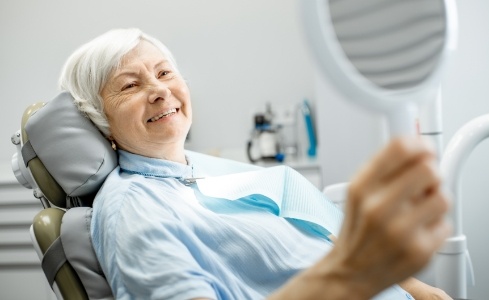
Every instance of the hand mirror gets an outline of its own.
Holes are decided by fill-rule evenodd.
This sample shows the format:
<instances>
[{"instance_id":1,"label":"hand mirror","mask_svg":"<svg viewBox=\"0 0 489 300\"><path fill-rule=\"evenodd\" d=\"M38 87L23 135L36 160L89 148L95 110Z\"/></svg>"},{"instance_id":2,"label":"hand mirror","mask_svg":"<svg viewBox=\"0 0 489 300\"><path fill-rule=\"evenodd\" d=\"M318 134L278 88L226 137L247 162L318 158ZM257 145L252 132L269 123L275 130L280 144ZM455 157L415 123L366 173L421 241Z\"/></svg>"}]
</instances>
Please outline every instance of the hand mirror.
<instances>
[{"instance_id":1,"label":"hand mirror","mask_svg":"<svg viewBox=\"0 0 489 300\"><path fill-rule=\"evenodd\" d=\"M306 33L320 70L328 77L347 98L359 104L382 113L386 116L391 136L416 133L417 106L427 100L434 100L441 81L441 76L446 65L448 56L455 47L457 26L455 5L453 0L301 0L300 4L306 29Z\"/></svg>"}]
</instances>

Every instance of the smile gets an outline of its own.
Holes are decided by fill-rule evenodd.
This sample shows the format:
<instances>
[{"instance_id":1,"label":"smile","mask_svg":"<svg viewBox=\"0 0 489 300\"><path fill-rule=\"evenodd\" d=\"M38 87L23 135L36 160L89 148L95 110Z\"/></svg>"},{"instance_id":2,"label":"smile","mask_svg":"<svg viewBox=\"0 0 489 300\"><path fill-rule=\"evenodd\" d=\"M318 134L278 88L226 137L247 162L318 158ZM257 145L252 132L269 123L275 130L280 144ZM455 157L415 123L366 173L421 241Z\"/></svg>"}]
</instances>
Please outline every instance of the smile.
<instances>
[{"instance_id":1,"label":"smile","mask_svg":"<svg viewBox=\"0 0 489 300\"><path fill-rule=\"evenodd\" d=\"M176 113L177 111L176 107L171 109L165 112L153 117L148 120L148 122L154 122L164 117L167 117L172 115Z\"/></svg>"}]
</instances>

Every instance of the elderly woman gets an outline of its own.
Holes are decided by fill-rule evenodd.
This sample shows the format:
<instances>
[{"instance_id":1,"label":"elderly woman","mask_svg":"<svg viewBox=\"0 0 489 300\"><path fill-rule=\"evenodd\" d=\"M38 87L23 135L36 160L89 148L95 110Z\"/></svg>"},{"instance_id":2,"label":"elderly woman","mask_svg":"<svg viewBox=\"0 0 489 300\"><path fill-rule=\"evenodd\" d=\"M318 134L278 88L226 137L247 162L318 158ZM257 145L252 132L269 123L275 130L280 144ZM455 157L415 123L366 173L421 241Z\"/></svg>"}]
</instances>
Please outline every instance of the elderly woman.
<instances>
[{"instance_id":1,"label":"elderly woman","mask_svg":"<svg viewBox=\"0 0 489 300\"><path fill-rule=\"evenodd\" d=\"M346 215L334 247L330 239L302 223L277 216L270 209L257 205L250 197L232 201L203 196L181 179L203 175L203 167L183 147L192 122L192 110L189 90L169 50L160 42L136 29L110 31L79 48L66 62L60 81L61 87L72 94L79 109L88 116L119 152L119 165L109 176L95 199L92 232L95 251L116 298L127 299L366 299L408 299L412 296L421 299L450 299L441 291L408 277L423 267L448 234L449 229L443 217L448 208L447 200L440 189L440 179L434 167L436 159L431 148L420 139L404 138L393 141L366 165L353 180L350 188Z\"/></svg>"}]
</instances>

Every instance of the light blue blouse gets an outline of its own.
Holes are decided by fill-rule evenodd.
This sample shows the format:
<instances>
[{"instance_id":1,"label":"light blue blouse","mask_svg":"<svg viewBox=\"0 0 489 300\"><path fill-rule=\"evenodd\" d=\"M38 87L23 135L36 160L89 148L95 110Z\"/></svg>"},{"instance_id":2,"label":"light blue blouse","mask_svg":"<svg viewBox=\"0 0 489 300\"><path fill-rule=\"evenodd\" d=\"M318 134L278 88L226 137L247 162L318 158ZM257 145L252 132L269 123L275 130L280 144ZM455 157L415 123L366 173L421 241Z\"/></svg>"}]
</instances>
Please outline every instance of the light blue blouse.
<instances>
[{"instance_id":1,"label":"light blue blouse","mask_svg":"<svg viewBox=\"0 0 489 300\"><path fill-rule=\"evenodd\" d=\"M109 176L97 196L94 205L91 233L95 251L116 299L188 299L200 297L212 299L262 299L277 289L298 272L312 265L332 249L332 244L324 237L306 230L303 223L278 217L270 207L255 204L257 195L251 195L236 201L207 197L203 195L193 186L184 185L183 178L222 175L238 169L242 171L257 170L254 166L205 156L187 151L188 165L140 156L119 150L119 166ZM375 299L412 299L410 295L397 286L393 286Z\"/></svg>"}]
</instances>

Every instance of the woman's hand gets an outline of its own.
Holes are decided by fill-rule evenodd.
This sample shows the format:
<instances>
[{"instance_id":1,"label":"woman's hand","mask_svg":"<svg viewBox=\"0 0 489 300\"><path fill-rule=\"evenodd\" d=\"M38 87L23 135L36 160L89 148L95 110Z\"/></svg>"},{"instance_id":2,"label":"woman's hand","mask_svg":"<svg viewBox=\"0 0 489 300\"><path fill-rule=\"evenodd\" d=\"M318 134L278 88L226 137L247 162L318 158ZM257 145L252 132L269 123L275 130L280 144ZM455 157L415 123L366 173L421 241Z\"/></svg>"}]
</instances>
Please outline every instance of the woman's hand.
<instances>
[{"instance_id":1,"label":"woman's hand","mask_svg":"<svg viewBox=\"0 0 489 300\"><path fill-rule=\"evenodd\" d=\"M437 158L431 147L424 141L417 137L394 139L369 163L363 168L353 180L349 189L345 220L334 250L340 265L344 266L346 274L350 272L357 273L356 278L361 286L361 281L365 282L364 289L374 293L395 283L400 282L419 270L428 263L433 254L443 243L449 232L449 227L444 218L449 207L447 197L442 193L441 181L437 166Z\"/></svg>"},{"instance_id":2,"label":"woman's hand","mask_svg":"<svg viewBox=\"0 0 489 300\"><path fill-rule=\"evenodd\" d=\"M449 207L448 201L441 188L441 181L437 166L437 159L431 147L418 137L394 139L360 171L352 181L349 188L345 219L341 231L333 249L328 255L312 267L291 280L278 295L278 299L369 299L391 285L401 282L425 266L435 252L442 244L451 230L444 217Z\"/></svg>"},{"instance_id":3,"label":"woman's hand","mask_svg":"<svg viewBox=\"0 0 489 300\"><path fill-rule=\"evenodd\" d=\"M407 291L417 300L454 300L442 290L438 288L433 287L414 278L410 278L399 284L403 289Z\"/></svg>"}]
</instances>

